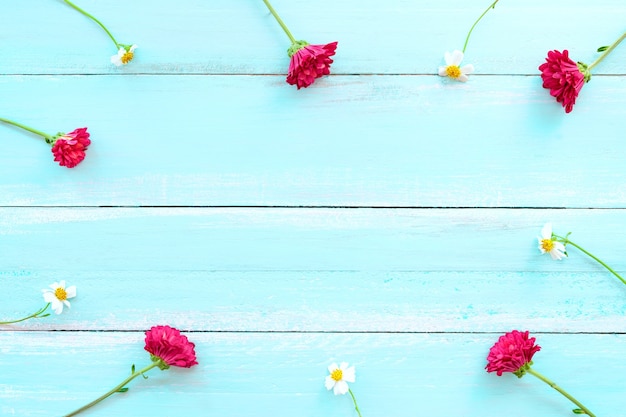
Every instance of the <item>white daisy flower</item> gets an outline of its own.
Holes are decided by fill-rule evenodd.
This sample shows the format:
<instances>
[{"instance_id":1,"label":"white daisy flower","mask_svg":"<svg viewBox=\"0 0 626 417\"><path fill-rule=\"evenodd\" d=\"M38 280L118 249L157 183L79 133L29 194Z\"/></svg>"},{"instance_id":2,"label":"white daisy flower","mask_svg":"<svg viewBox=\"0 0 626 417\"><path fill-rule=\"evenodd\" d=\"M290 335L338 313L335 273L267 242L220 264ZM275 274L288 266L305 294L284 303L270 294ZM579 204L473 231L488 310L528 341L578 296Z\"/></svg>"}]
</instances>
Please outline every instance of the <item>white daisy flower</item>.
<instances>
[{"instance_id":1,"label":"white daisy flower","mask_svg":"<svg viewBox=\"0 0 626 417\"><path fill-rule=\"evenodd\" d=\"M565 257L567 257L565 246L562 243L552 239L552 223L546 223L542 229L540 238L538 236L539 249L541 253L549 253L553 260L560 260Z\"/></svg>"},{"instance_id":2,"label":"white daisy flower","mask_svg":"<svg viewBox=\"0 0 626 417\"><path fill-rule=\"evenodd\" d=\"M50 286L51 290L47 289L42 290L44 299L48 303L50 303L52 308L56 314L61 314L63 310L64 305L69 308L70 306L68 299L76 297L76 286L67 287L66 289L66 284L64 280L61 281L52 283Z\"/></svg>"},{"instance_id":3,"label":"white daisy flower","mask_svg":"<svg viewBox=\"0 0 626 417\"><path fill-rule=\"evenodd\" d=\"M332 363L328 368L330 375L325 378L325 385L328 391L329 390L333 389L335 395L346 394L349 390L348 382L355 383L355 366L349 367L347 362L342 362L338 367L336 363Z\"/></svg>"},{"instance_id":4,"label":"white daisy flower","mask_svg":"<svg viewBox=\"0 0 626 417\"><path fill-rule=\"evenodd\" d=\"M134 56L134 52L138 45L133 45L129 47L120 47L117 53L111 57L111 61L114 65L119 66L128 64L132 60Z\"/></svg>"},{"instance_id":5,"label":"white daisy flower","mask_svg":"<svg viewBox=\"0 0 626 417\"><path fill-rule=\"evenodd\" d=\"M459 81L464 82L468 81L468 74L473 73L474 69L473 65L468 64L461 67L459 66L464 57L463 52L456 50L451 53L447 52L444 54L445 66L439 66L438 75L446 77L446 76Z\"/></svg>"}]
</instances>

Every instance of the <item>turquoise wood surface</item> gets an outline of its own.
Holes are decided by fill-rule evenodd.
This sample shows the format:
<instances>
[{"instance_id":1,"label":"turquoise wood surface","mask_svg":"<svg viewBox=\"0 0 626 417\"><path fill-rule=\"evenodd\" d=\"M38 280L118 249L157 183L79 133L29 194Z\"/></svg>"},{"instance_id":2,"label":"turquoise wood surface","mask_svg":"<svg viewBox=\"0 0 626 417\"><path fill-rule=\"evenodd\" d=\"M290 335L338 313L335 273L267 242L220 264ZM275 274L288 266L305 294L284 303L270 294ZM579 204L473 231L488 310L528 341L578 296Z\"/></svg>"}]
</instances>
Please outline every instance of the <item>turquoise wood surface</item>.
<instances>
[{"instance_id":1,"label":"turquoise wood surface","mask_svg":"<svg viewBox=\"0 0 626 417\"><path fill-rule=\"evenodd\" d=\"M618 0L500 2L475 29L465 59L477 69L465 85L436 76L444 52L461 48L469 26L488 4L477 0L461 3L391 0L385 2L277 0L272 2L297 37L316 43L340 41L331 75L300 91L285 83L288 41L261 1L76 1L103 21L121 42L139 44L134 62L120 69L109 64L115 47L95 24L57 0L3 2L0 14L0 114L52 133L88 126L93 142L83 163L72 169L57 166L41 138L0 124L0 321L20 317L42 308L41 289L60 279L79 288L70 310L46 318L0 327L0 416L62 416L105 392L150 359L143 349L143 332L157 323L180 328L197 345L198 367L154 371L83 415L88 416L356 416L349 397L335 396L322 385L330 362L347 361L356 366L357 380L352 386L364 417L415 416L571 416L572 404L534 377L495 376L484 371L488 350L504 331L529 329L542 347L534 366L578 398L599 416L624 416L626 287L595 262L572 247L569 258L558 262L537 251L537 236L546 221L621 272L625 272L626 181L624 127L626 112L626 45L622 45L598 66L570 115L542 87L537 67L550 49L569 49L573 59L592 62L597 47L610 43L625 30L626 3Z\"/></svg>"}]
</instances>

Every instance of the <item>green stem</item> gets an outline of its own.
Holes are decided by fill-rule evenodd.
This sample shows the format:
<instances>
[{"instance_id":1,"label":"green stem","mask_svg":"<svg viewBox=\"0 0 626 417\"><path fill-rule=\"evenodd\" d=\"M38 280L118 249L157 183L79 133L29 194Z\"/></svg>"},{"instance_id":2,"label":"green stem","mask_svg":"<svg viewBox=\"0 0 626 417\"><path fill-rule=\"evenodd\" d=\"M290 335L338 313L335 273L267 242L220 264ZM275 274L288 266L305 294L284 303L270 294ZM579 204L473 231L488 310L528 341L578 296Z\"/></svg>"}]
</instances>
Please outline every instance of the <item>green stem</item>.
<instances>
[{"instance_id":1,"label":"green stem","mask_svg":"<svg viewBox=\"0 0 626 417\"><path fill-rule=\"evenodd\" d=\"M51 303L47 303L45 306L36 312L26 317L20 319L9 321L0 321L0 325L12 324L24 321L33 318L38 318L45 317L49 314L42 316L40 315L47 310Z\"/></svg>"},{"instance_id":2,"label":"green stem","mask_svg":"<svg viewBox=\"0 0 626 417\"><path fill-rule=\"evenodd\" d=\"M622 277L613 269L604 262L594 255L583 248L577 244L571 241L567 237L563 237L553 234L559 241L565 245L569 244L575 247L599 263L603 266L615 276L624 284L626 285L626 280Z\"/></svg>"},{"instance_id":3,"label":"green stem","mask_svg":"<svg viewBox=\"0 0 626 417\"><path fill-rule=\"evenodd\" d=\"M279 16L268 0L263 0L265 4L268 8L271 13L275 18L286 34L289 38L291 40L292 44L297 42L296 40L289 30L285 24Z\"/></svg>"},{"instance_id":4,"label":"green stem","mask_svg":"<svg viewBox=\"0 0 626 417\"><path fill-rule=\"evenodd\" d=\"M108 35L114 43L115 45L118 50L121 46L116 40L109 30L95 17L68 0L64 0L64 2L79 12L91 19L99 25Z\"/></svg>"},{"instance_id":5,"label":"green stem","mask_svg":"<svg viewBox=\"0 0 626 417\"><path fill-rule=\"evenodd\" d=\"M349 392L352 398L355 408L356 411L359 417L362 417L361 413L358 406L356 399L350 387L348 392Z\"/></svg>"},{"instance_id":6,"label":"green stem","mask_svg":"<svg viewBox=\"0 0 626 417\"><path fill-rule=\"evenodd\" d=\"M538 378L556 390L567 398L575 404L590 417L597 417L593 413L572 396L565 391L555 383L536 371L529 367L526 372L531 374Z\"/></svg>"},{"instance_id":7,"label":"green stem","mask_svg":"<svg viewBox=\"0 0 626 417\"><path fill-rule=\"evenodd\" d=\"M159 360L142 369L138 371L133 373L123 381L115 387L106 393L95 400L76 410L64 416L65 417L69 417L74 416L91 407L119 391L127 384L132 380L138 376L159 365Z\"/></svg>"},{"instance_id":8,"label":"green stem","mask_svg":"<svg viewBox=\"0 0 626 417\"><path fill-rule=\"evenodd\" d=\"M0 117L0 121L20 128L28 131L35 134L43 137L47 142L53 140L53 136L49 135L44 132L35 129L25 125L13 121L5 118Z\"/></svg>"},{"instance_id":9,"label":"green stem","mask_svg":"<svg viewBox=\"0 0 626 417\"><path fill-rule=\"evenodd\" d=\"M489 10L495 8L496 2L497 4L499 0L495 0L480 16L474 23L470 29L466 38L463 48L462 52L465 53L468 42L471 34L473 30L477 24L485 15Z\"/></svg>"},{"instance_id":10,"label":"green stem","mask_svg":"<svg viewBox=\"0 0 626 417\"><path fill-rule=\"evenodd\" d=\"M602 55L586 68L590 70L604 59L618 44L626 38L626 31L625 33L621 35L621 37L606 49Z\"/></svg>"}]
</instances>

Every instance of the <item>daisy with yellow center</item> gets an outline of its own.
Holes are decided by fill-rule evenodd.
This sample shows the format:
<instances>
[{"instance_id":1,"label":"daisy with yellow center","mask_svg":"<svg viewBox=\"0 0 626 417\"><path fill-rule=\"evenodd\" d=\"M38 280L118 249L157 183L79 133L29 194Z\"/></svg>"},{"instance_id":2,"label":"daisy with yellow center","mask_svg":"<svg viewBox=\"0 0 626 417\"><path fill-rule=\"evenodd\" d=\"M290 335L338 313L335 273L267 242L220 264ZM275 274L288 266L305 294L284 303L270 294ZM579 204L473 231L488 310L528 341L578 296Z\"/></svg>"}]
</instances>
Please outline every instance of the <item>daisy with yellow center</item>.
<instances>
[{"instance_id":1,"label":"daisy with yellow center","mask_svg":"<svg viewBox=\"0 0 626 417\"><path fill-rule=\"evenodd\" d=\"M343 395L347 393L351 395L358 416L361 417L361 413L358 406L355 396L349 387L348 382L352 383L355 382L355 366L349 367L347 362L341 362L339 366L335 363L332 363L328 368L329 374L325 380L325 385L328 391L332 389L335 395Z\"/></svg>"},{"instance_id":2,"label":"daisy with yellow center","mask_svg":"<svg viewBox=\"0 0 626 417\"><path fill-rule=\"evenodd\" d=\"M603 261L579 245L573 242L569 238L571 232L562 237L552 232L552 223L546 223L542 229L541 234L538 238L538 247L541 253L549 253L553 260L559 260L568 256L565 247L566 245L570 245L576 248L596 261L610 272L624 284L626 285L626 280L612 268Z\"/></svg>"},{"instance_id":3,"label":"daisy with yellow center","mask_svg":"<svg viewBox=\"0 0 626 417\"><path fill-rule=\"evenodd\" d=\"M65 281L59 281L61 282L56 282L49 286L51 288L42 290L44 299L47 304L34 313L28 316L19 319L4 321L0 321L0 325L12 324L36 318L43 318L50 315L47 311L49 307L52 307L56 314L61 314L63 310L63 306L66 305L69 309L70 305L68 299L76 296L76 286L66 287Z\"/></svg>"},{"instance_id":4,"label":"daisy with yellow center","mask_svg":"<svg viewBox=\"0 0 626 417\"><path fill-rule=\"evenodd\" d=\"M64 306L70 307L70 302L67 300L76 296L76 286L66 287L66 283L63 279L62 281L51 284L49 289L44 289L43 294L44 300L51 305L52 310L57 314L61 314Z\"/></svg>"},{"instance_id":5,"label":"daisy with yellow center","mask_svg":"<svg viewBox=\"0 0 626 417\"><path fill-rule=\"evenodd\" d=\"M111 57L111 61L114 65L119 66L128 64L134 57L134 52L138 45L126 46L128 45L124 45L119 48L118 53Z\"/></svg>"},{"instance_id":6,"label":"daisy with yellow center","mask_svg":"<svg viewBox=\"0 0 626 417\"><path fill-rule=\"evenodd\" d=\"M472 64L468 64L461 67L460 65L464 57L463 52L456 50L451 53L447 52L444 54L444 58L446 65L439 67L438 75L448 77L458 81L464 82L468 81L468 74L470 74L475 70Z\"/></svg>"},{"instance_id":7,"label":"daisy with yellow center","mask_svg":"<svg viewBox=\"0 0 626 417\"><path fill-rule=\"evenodd\" d=\"M560 260L567 256L566 250L564 244L553 239L552 227L552 223L546 223L542 229L540 237L538 237L539 245L539 250L543 253L549 253L552 259L556 260Z\"/></svg>"},{"instance_id":8,"label":"daisy with yellow center","mask_svg":"<svg viewBox=\"0 0 626 417\"><path fill-rule=\"evenodd\" d=\"M74 9L92 20L102 28L113 42L118 50L117 54L111 57L111 62L117 66L125 65L132 61L136 47L136 45L128 45L119 43L103 23L94 16L81 8L69 0L64 0L65 3Z\"/></svg>"}]
</instances>

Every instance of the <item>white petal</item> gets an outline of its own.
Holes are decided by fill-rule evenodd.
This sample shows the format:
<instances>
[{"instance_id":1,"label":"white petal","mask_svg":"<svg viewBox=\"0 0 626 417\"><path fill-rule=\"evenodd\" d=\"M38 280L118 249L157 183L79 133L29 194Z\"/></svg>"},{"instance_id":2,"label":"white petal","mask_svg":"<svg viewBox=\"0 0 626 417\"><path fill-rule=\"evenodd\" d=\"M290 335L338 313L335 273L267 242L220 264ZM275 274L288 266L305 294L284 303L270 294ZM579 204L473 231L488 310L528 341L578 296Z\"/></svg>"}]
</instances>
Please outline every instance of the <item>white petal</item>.
<instances>
[{"instance_id":1,"label":"white petal","mask_svg":"<svg viewBox=\"0 0 626 417\"><path fill-rule=\"evenodd\" d=\"M59 287L63 288L64 290L66 286L66 284L65 280L61 280L59 283Z\"/></svg>"},{"instance_id":2,"label":"white petal","mask_svg":"<svg viewBox=\"0 0 626 417\"><path fill-rule=\"evenodd\" d=\"M459 50L456 50L452 52L451 59L451 63L448 65L456 65L458 66L462 61L464 57L464 53Z\"/></svg>"},{"instance_id":3,"label":"white petal","mask_svg":"<svg viewBox=\"0 0 626 417\"><path fill-rule=\"evenodd\" d=\"M76 286L71 286L67 288L66 289L66 294L67 298L72 298L76 297Z\"/></svg>"},{"instance_id":4,"label":"white petal","mask_svg":"<svg viewBox=\"0 0 626 417\"><path fill-rule=\"evenodd\" d=\"M138 46L135 44L134 44L130 47L129 52L131 52L132 53Z\"/></svg>"},{"instance_id":5,"label":"white petal","mask_svg":"<svg viewBox=\"0 0 626 417\"><path fill-rule=\"evenodd\" d=\"M467 64L460 68L461 72L464 74L472 74L474 71L474 66L471 64Z\"/></svg>"},{"instance_id":6,"label":"white petal","mask_svg":"<svg viewBox=\"0 0 626 417\"><path fill-rule=\"evenodd\" d=\"M543 239L551 239L552 237L552 224L550 223L546 223L542 229L541 231L541 235Z\"/></svg>"},{"instance_id":7,"label":"white petal","mask_svg":"<svg viewBox=\"0 0 626 417\"><path fill-rule=\"evenodd\" d=\"M63 303L59 301L59 300L55 298L56 299L51 302L51 307L57 315L61 314L63 310Z\"/></svg>"},{"instance_id":8,"label":"white petal","mask_svg":"<svg viewBox=\"0 0 626 417\"><path fill-rule=\"evenodd\" d=\"M452 56L449 52L445 52L444 56L444 60L446 64L446 66L452 65Z\"/></svg>"},{"instance_id":9,"label":"white petal","mask_svg":"<svg viewBox=\"0 0 626 417\"><path fill-rule=\"evenodd\" d=\"M333 389L333 388L335 385L335 380L331 378L333 377L327 376L325 380L325 387L329 390Z\"/></svg>"},{"instance_id":10,"label":"white petal","mask_svg":"<svg viewBox=\"0 0 626 417\"><path fill-rule=\"evenodd\" d=\"M53 291L60 287L59 283L57 282L52 283L54 284L49 285L49 289L50 287Z\"/></svg>"},{"instance_id":11,"label":"white petal","mask_svg":"<svg viewBox=\"0 0 626 417\"><path fill-rule=\"evenodd\" d=\"M348 368L349 364L346 362L341 362L340 364L340 368L343 372L344 371Z\"/></svg>"},{"instance_id":12,"label":"white petal","mask_svg":"<svg viewBox=\"0 0 626 417\"><path fill-rule=\"evenodd\" d=\"M343 371L343 375L342 379L345 381L350 382L355 382L355 368L356 367L352 366Z\"/></svg>"},{"instance_id":13,"label":"white petal","mask_svg":"<svg viewBox=\"0 0 626 417\"><path fill-rule=\"evenodd\" d=\"M468 77L468 76L462 73L457 79L458 81L463 82L467 82L469 78Z\"/></svg>"},{"instance_id":14,"label":"white petal","mask_svg":"<svg viewBox=\"0 0 626 417\"><path fill-rule=\"evenodd\" d=\"M334 389L334 394L337 395L343 395L347 393L349 389L349 388L348 384L344 381L339 381L335 384Z\"/></svg>"},{"instance_id":15,"label":"white petal","mask_svg":"<svg viewBox=\"0 0 626 417\"><path fill-rule=\"evenodd\" d=\"M58 300L54 294L54 293L48 291L43 293L44 302L51 303Z\"/></svg>"},{"instance_id":16,"label":"white petal","mask_svg":"<svg viewBox=\"0 0 626 417\"><path fill-rule=\"evenodd\" d=\"M70 308L70 304L69 301L65 300L63 300L63 304L64 304L69 308Z\"/></svg>"},{"instance_id":17,"label":"white petal","mask_svg":"<svg viewBox=\"0 0 626 417\"><path fill-rule=\"evenodd\" d=\"M543 247L542 240L543 240L540 236L538 239L539 243L538 247L541 253L544 254L546 253L545 249Z\"/></svg>"},{"instance_id":18,"label":"white petal","mask_svg":"<svg viewBox=\"0 0 626 417\"><path fill-rule=\"evenodd\" d=\"M339 369L337 364L336 363L332 363L332 364L328 366L328 370L331 375L333 371L337 369Z\"/></svg>"},{"instance_id":19,"label":"white petal","mask_svg":"<svg viewBox=\"0 0 626 417\"><path fill-rule=\"evenodd\" d=\"M447 76L447 70L446 72L447 67L443 66L440 66L438 70L438 75L441 76Z\"/></svg>"}]
</instances>

